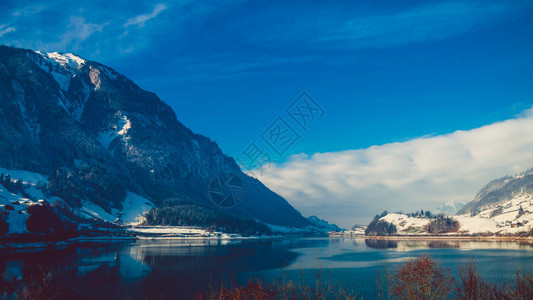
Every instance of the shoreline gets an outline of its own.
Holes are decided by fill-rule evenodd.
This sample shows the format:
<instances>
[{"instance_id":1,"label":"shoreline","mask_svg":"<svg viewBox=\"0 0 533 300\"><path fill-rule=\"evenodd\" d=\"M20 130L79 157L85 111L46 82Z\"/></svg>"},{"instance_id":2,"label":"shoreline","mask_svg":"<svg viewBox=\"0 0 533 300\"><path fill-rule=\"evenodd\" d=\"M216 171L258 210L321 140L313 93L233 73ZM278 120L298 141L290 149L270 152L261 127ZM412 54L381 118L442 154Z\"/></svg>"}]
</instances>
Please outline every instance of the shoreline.
<instances>
[{"instance_id":1,"label":"shoreline","mask_svg":"<svg viewBox=\"0 0 533 300\"><path fill-rule=\"evenodd\" d=\"M0 236L0 251L35 250L55 249L68 247L73 245L89 243L109 243L160 240L202 241L233 241L270 240L296 237L291 235L287 236L280 235L264 236L243 236L231 234L206 236L196 235L185 236L178 234L170 234L138 233L130 235L105 235L83 236L73 237L61 240L50 240L45 237L27 236L18 236L19 241L14 241L12 237L7 240ZM381 236L350 235L352 236L330 236L327 238L334 239L345 238L354 239L377 240L408 241L475 241L498 242L529 242L533 243L533 237L509 236L468 236L446 235L403 235ZM309 236L300 236L304 238Z\"/></svg>"},{"instance_id":2,"label":"shoreline","mask_svg":"<svg viewBox=\"0 0 533 300\"><path fill-rule=\"evenodd\" d=\"M154 236L136 236L130 237L96 236L94 237L81 237L52 241L32 241L10 242L2 242L0 239L0 253L3 251L33 250L60 249L75 245L78 245L92 243L115 243L140 241L163 240L201 241L205 241L216 242L220 241L225 242L234 241L257 240L261 240L278 239L283 237L272 236L270 237L236 237L226 238L204 237Z\"/></svg>"},{"instance_id":3,"label":"shoreline","mask_svg":"<svg viewBox=\"0 0 533 300\"><path fill-rule=\"evenodd\" d=\"M261 240L272 240L293 237L280 235L242 236L238 234L229 234L218 232L206 235L195 233L191 234L162 232L144 232L126 230L115 232L101 232L103 231L85 232L83 235L61 238L50 236L25 234L0 237L0 253L3 251L16 251L23 250L30 251L34 250L37 251L49 249L60 249L75 245L90 243L115 243L140 241L163 240L202 241L219 242ZM191 227L180 227L181 230L198 229ZM168 227L159 229L167 229Z\"/></svg>"},{"instance_id":4,"label":"shoreline","mask_svg":"<svg viewBox=\"0 0 533 300\"><path fill-rule=\"evenodd\" d=\"M385 240L466 240L473 241L471 240L486 241L529 241L533 242L533 237L507 236L472 236L438 235L398 235L394 236L359 236L364 239Z\"/></svg>"}]
</instances>

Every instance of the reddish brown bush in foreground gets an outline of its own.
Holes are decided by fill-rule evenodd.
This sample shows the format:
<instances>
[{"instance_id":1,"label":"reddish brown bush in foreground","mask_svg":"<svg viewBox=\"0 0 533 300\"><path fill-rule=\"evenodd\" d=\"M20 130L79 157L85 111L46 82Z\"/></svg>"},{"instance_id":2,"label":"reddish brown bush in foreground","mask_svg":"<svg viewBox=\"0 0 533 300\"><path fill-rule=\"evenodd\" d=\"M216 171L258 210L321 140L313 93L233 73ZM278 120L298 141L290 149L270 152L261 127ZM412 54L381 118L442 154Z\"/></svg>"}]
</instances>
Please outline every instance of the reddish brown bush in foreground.
<instances>
[{"instance_id":1,"label":"reddish brown bush in foreground","mask_svg":"<svg viewBox=\"0 0 533 300\"><path fill-rule=\"evenodd\" d=\"M407 262L399 267L392 275L389 280L391 287L391 291L393 295L402 299L447 299L453 290L453 278L449 270L440 267L437 262L433 260L428 256L423 256L415 259L411 259Z\"/></svg>"},{"instance_id":2,"label":"reddish brown bush in foreground","mask_svg":"<svg viewBox=\"0 0 533 300\"><path fill-rule=\"evenodd\" d=\"M503 286L499 287L493 284L489 283L483 281L478 271L473 258L468 260L460 262L458 267L459 273L459 280L455 282L456 286L456 297L459 299L471 300L482 299L501 299L502 297L497 295L504 295Z\"/></svg>"},{"instance_id":3,"label":"reddish brown bush in foreground","mask_svg":"<svg viewBox=\"0 0 533 300\"><path fill-rule=\"evenodd\" d=\"M507 286L508 291L505 292L514 299L533 299L533 272L526 274L521 274L518 269L516 272L516 280L514 286L510 287Z\"/></svg>"},{"instance_id":4,"label":"reddish brown bush in foreground","mask_svg":"<svg viewBox=\"0 0 533 300\"><path fill-rule=\"evenodd\" d=\"M237 300L254 299L263 300L270 299L274 299L275 294L273 288L264 286L262 282L258 280L253 279L248 282L246 286L241 287L227 288L223 286L223 285L217 288L211 286L206 293L200 293L194 296L195 300L208 300L206 299L228 300L239 299Z\"/></svg>"}]
</instances>

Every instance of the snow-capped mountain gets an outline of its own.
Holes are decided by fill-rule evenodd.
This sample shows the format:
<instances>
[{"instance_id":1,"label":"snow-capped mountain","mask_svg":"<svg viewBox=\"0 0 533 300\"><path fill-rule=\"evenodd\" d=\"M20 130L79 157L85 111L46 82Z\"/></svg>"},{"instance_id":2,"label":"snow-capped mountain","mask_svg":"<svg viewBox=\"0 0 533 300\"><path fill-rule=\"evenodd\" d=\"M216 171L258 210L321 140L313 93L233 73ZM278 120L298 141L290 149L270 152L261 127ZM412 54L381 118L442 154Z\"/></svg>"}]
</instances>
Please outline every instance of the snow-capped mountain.
<instances>
[{"instance_id":1,"label":"snow-capped mountain","mask_svg":"<svg viewBox=\"0 0 533 300\"><path fill-rule=\"evenodd\" d=\"M46 197L57 197L74 208L98 211L108 219L125 213L129 202L158 206L169 198L180 199L218 209L208 198L209 182L220 173L233 173L242 180L244 196L240 203L234 207L220 209L227 213L235 214L267 223L288 226L306 226L310 223L284 199L267 188L257 180L244 174L232 158L225 155L215 142L204 136L194 133L178 121L175 112L154 94L143 90L130 80L111 68L73 54L45 53L10 47L0 46L0 166L8 171L25 170L46 178Z\"/></svg>"},{"instance_id":2,"label":"snow-capped mountain","mask_svg":"<svg viewBox=\"0 0 533 300\"><path fill-rule=\"evenodd\" d=\"M444 203L440 206L438 207L434 210L432 210L432 212L437 214L452 215L456 214L457 212L465 206L467 202L462 202L450 201Z\"/></svg>"}]
</instances>

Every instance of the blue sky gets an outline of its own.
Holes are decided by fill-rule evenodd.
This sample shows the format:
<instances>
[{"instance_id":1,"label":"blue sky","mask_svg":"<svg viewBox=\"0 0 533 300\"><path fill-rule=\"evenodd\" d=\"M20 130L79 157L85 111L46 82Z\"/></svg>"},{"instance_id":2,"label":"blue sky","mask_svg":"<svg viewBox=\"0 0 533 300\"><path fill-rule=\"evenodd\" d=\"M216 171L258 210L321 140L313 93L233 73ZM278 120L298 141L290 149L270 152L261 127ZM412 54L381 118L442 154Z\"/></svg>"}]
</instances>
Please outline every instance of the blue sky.
<instances>
[{"instance_id":1,"label":"blue sky","mask_svg":"<svg viewBox=\"0 0 533 300\"><path fill-rule=\"evenodd\" d=\"M280 157L274 157L281 167L294 161L290 155L312 155L316 153L333 153L450 134L458 130L469 130L514 118L533 105L533 1L344 1L313 3L306 1L167 1L156 2L106 1L78 2L48 1L1 1L0 6L0 43L44 51L73 52L87 59L102 62L129 77L145 89L155 92L175 109L180 121L190 128L215 140L228 155L237 156L253 141L260 141L262 132L278 117L286 118L285 108L303 91L307 91L325 111L325 115L310 123L307 131L300 131L301 138ZM303 213L312 214L313 208Z\"/></svg>"}]
</instances>

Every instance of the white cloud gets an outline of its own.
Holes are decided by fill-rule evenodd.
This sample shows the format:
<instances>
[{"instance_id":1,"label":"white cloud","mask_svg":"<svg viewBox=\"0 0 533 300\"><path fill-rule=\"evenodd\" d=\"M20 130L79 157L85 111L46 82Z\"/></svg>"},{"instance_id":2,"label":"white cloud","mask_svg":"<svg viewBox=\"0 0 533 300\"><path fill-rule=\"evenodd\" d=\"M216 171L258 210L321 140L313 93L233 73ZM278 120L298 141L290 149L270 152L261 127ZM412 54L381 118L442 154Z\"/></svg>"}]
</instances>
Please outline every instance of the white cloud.
<instances>
[{"instance_id":1,"label":"white cloud","mask_svg":"<svg viewBox=\"0 0 533 300\"><path fill-rule=\"evenodd\" d=\"M533 110L529 110L516 118L466 131L460 131L440 136L419 138L400 143L392 143L363 149L326 153L318 153L311 156L301 155L290 157L288 162L272 167L259 179L269 187L283 196L306 216L314 214L345 226L368 222L372 216L384 210L394 211L398 210L433 209L445 202L455 201L460 202L472 200L479 189L491 180L509 174L514 174L533 167Z\"/></svg>"},{"instance_id":2,"label":"white cloud","mask_svg":"<svg viewBox=\"0 0 533 300\"><path fill-rule=\"evenodd\" d=\"M142 14L137 16L133 18L128 19L124 25L126 27L128 27L132 25L143 26L144 26L146 22L156 17L158 14L167 9L167 6L164 4L157 4L154 8L152 12L147 14Z\"/></svg>"},{"instance_id":3,"label":"white cloud","mask_svg":"<svg viewBox=\"0 0 533 300\"><path fill-rule=\"evenodd\" d=\"M55 42L39 42L35 48L44 51L75 51L82 48L82 43L90 38L94 33L102 31L106 24L98 24L87 22L83 17L73 16L70 19L65 31L62 34L59 41Z\"/></svg>"},{"instance_id":4,"label":"white cloud","mask_svg":"<svg viewBox=\"0 0 533 300\"><path fill-rule=\"evenodd\" d=\"M84 18L80 17L72 17L69 26L69 30L62 37L67 40L72 40L83 41L89 38L93 33L97 32L101 32L105 25L89 23L85 22Z\"/></svg>"},{"instance_id":5,"label":"white cloud","mask_svg":"<svg viewBox=\"0 0 533 300\"><path fill-rule=\"evenodd\" d=\"M16 17L18 17L22 16L27 17L38 13L46 9L46 6L42 5L29 5L22 8L16 10L12 12L12 15Z\"/></svg>"},{"instance_id":6,"label":"white cloud","mask_svg":"<svg viewBox=\"0 0 533 300\"><path fill-rule=\"evenodd\" d=\"M0 25L0 37L2 37L2 36L11 32L15 32L16 30L16 28L14 27L7 27L7 25Z\"/></svg>"}]
</instances>

